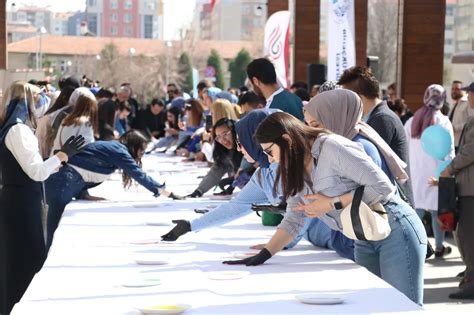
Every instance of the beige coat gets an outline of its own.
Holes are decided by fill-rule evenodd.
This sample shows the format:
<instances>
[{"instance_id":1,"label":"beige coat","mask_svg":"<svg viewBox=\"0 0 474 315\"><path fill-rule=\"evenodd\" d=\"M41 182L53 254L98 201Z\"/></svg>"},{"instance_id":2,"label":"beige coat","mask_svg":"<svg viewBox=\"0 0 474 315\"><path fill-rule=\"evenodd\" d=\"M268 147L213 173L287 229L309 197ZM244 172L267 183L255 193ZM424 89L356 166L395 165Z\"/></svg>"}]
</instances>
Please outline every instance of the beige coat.
<instances>
[{"instance_id":1,"label":"beige coat","mask_svg":"<svg viewBox=\"0 0 474 315\"><path fill-rule=\"evenodd\" d=\"M453 129L454 133L454 141L455 141L454 145L457 147L459 144L459 140L464 126L469 117L474 114L474 109L471 109L468 103L467 95L464 95L458 102L456 105L453 105L448 116L449 118L454 109L454 114L452 120Z\"/></svg>"},{"instance_id":2,"label":"beige coat","mask_svg":"<svg viewBox=\"0 0 474 315\"><path fill-rule=\"evenodd\" d=\"M448 167L449 171L453 174L455 174L458 192L458 196L474 196L474 116L470 116L466 124L459 143L459 152Z\"/></svg>"}]
</instances>

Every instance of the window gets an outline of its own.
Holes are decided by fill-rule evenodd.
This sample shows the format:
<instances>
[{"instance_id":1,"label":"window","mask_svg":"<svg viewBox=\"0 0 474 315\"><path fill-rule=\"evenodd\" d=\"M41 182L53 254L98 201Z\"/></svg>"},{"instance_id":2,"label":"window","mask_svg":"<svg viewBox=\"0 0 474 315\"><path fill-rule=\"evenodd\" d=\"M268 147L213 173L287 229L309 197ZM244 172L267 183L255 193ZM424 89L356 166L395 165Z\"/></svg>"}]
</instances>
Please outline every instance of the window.
<instances>
[{"instance_id":1,"label":"window","mask_svg":"<svg viewBox=\"0 0 474 315\"><path fill-rule=\"evenodd\" d=\"M116 9L118 8L118 4L117 0L110 0L110 8L112 9Z\"/></svg>"},{"instance_id":2,"label":"window","mask_svg":"<svg viewBox=\"0 0 474 315\"><path fill-rule=\"evenodd\" d=\"M153 16L151 15L145 15L144 18L144 38L153 38Z\"/></svg>"},{"instance_id":3,"label":"window","mask_svg":"<svg viewBox=\"0 0 474 315\"><path fill-rule=\"evenodd\" d=\"M124 9L128 10L132 8L133 6L132 0L125 0L124 5Z\"/></svg>"},{"instance_id":4,"label":"window","mask_svg":"<svg viewBox=\"0 0 474 315\"><path fill-rule=\"evenodd\" d=\"M88 5L91 6L92 6L92 7L97 5L97 0L88 0Z\"/></svg>"},{"instance_id":5,"label":"window","mask_svg":"<svg viewBox=\"0 0 474 315\"><path fill-rule=\"evenodd\" d=\"M124 23L130 23L132 20L132 15L127 13L128 14L124 14Z\"/></svg>"},{"instance_id":6,"label":"window","mask_svg":"<svg viewBox=\"0 0 474 315\"><path fill-rule=\"evenodd\" d=\"M111 26L110 31L111 35L117 35L117 27L115 26Z\"/></svg>"},{"instance_id":7,"label":"window","mask_svg":"<svg viewBox=\"0 0 474 315\"><path fill-rule=\"evenodd\" d=\"M125 36L131 36L133 32L133 30L131 26L126 26L124 32Z\"/></svg>"},{"instance_id":8,"label":"window","mask_svg":"<svg viewBox=\"0 0 474 315\"><path fill-rule=\"evenodd\" d=\"M118 21L118 17L116 13L114 13L110 15L110 20L114 22L117 22Z\"/></svg>"}]
</instances>

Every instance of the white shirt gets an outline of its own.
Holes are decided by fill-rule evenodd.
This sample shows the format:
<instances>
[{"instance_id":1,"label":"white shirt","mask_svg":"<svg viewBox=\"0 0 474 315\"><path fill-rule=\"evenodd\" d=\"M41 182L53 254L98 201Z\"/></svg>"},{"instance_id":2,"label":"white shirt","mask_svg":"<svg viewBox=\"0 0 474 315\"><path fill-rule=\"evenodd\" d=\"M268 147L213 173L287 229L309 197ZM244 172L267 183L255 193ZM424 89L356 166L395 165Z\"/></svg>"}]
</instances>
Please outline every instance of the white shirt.
<instances>
[{"instance_id":1,"label":"white shirt","mask_svg":"<svg viewBox=\"0 0 474 315\"><path fill-rule=\"evenodd\" d=\"M85 140L85 144L91 143L95 141L93 128L87 120L81 120L81 124L67 126L61 125L56 136L52 150L50 155L53 155L55 150L60 150L62 146L71 136L75 136L82 135Z\"/></svg>"},{"instance_id":2,"label":"white shirt","mask_svg":"<svg viewBox=\"0 0 474 315\"><path fill-rule=\"evenodd\" d=\"M32 180L40 182L46 180L61 164L60 159L56 156L51 157L44 162L39 152L39 146L38 141L32 131L27 125L21 124L15 124L8 132L5 138L5 144L8 150L11 152L22 169Z\"/></svg>"},{"instance_id":3,"label":"white shirt","mask_svg":"<svg viewBox=\"0 0 474 315\"><path fill-rule=\"evenodd\" d=\"M409 147L409 155L410 175L412 182L415 207L422 209L434 211L438 211L438 187L429 185L428 181L428 177L435 176L436 168L442 163L426 153L421 146L421 139L411 138L411 127L413 122L413 118L410 118L404 126L408 141ZM452 143L451 149L445 159L454 159L454 138L452 125L448 117L437 111L434 117L435 124L443 127L447 129L451 135Z\"/></svg>"},{"instance_id":4,"label":"white shirt","mask_svg":"<svg viewBox=\"0 0 474 315\"><path fill-rule=\"evenodd\" d=\"M285 90L281 87L278 89L271 95L270 96L266 101L266 108L269 108L273 100L274 96L275 96L284 91Z\"/></svg>"}]
</instances>

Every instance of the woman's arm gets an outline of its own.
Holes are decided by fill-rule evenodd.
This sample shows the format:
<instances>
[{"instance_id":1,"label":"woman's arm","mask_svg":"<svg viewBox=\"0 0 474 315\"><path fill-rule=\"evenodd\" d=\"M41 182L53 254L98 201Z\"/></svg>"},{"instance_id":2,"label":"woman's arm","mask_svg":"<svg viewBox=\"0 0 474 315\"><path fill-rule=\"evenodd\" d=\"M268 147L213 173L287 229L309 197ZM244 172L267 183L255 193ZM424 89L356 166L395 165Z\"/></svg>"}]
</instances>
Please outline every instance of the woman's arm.
<instances>
[{"instance_id":1,"label":"woman's arm","mask_svg":"<svg viewBox=\"0 0 474 315\"><path fill-rule=\"evenodd\" d=\"M45 181L61 164L61 162L66 162L68 159L67 155L62 152L59 152L45 161L44 162L39 152L39 146L38 141L29 127L23 124L17 124L10 129L5 139L5 144L8 149L13 155L25 173L34 181Z\"/></svg>"},{"instance_id":2,"label":"woman's arm","mask_svg":"<svg viewBox=\"0 0 474 315\"><path fill-rule=\"evenodd\" d=\"M226 173L227 169L214 163L209 171L199 184L197 190L203 195L213 187L219 183L219 182Z\"/></svg>"}]
</instances>

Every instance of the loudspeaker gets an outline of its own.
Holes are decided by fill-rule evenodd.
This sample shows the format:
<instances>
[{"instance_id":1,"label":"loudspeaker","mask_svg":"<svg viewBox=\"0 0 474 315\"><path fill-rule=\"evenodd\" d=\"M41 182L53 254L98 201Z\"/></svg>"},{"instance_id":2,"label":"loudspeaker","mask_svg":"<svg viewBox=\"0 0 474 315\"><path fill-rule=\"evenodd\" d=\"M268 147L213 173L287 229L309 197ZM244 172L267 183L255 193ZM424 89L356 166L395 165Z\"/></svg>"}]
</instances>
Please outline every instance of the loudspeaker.
<instances>
[{"instance_id":1,"label":"loudspeaker","mask_svg":"<svg viewBox=\"0 0 474 315\"><path fill-rule=\"evenodd\" d=\"M308 64L308 86L309 90L311 90L312 86L316 84L320 85L324 83L326 80L326 65L322 64Z\"/></svg>"},{"instance_id":2,"label":"loudspeaker","mask_svg":"<svg viewBox=\"0 0 474 315\"><path fill-rule=\"evenodd\" d=\"M377 56L367 56L367 62L366 66L371 69L372 72L377 79L381 79L379 77L379 57Z\"/></svg>"}]
</instances>

